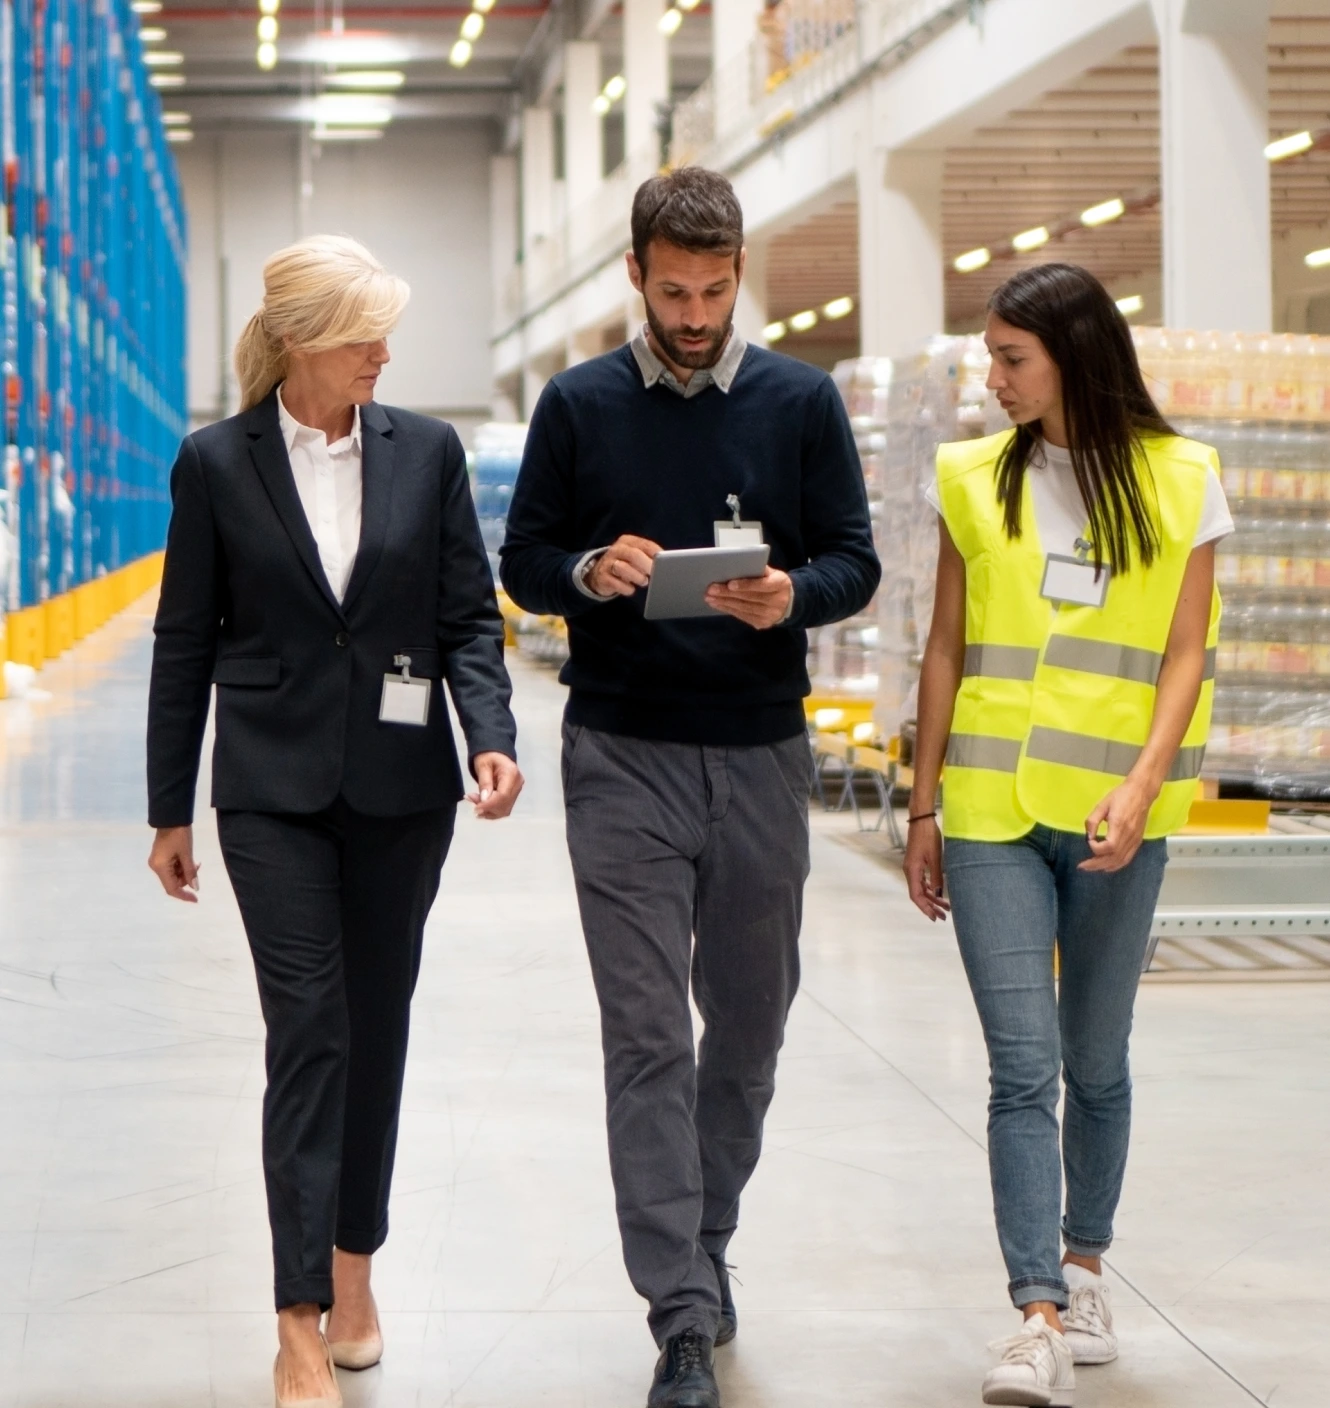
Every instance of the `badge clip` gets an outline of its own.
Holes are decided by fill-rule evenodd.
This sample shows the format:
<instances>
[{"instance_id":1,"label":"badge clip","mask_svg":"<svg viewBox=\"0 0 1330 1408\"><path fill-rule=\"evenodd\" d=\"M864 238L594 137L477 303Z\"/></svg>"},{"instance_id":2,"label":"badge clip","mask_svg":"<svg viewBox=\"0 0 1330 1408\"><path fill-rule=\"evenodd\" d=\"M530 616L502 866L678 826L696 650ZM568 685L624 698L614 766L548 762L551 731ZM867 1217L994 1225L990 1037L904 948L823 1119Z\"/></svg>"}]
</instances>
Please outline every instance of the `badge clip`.
<instances>
[{"instance_id":1,"label":"badge clip","mask_svg":"<svg viewBox=\"0 0 1330 1408\"><path fill-rule=\"evenodd\" d=\"M392 664L400 672L400 676L388 672L384 677L379 717L381 722L421 726L428 725L431 690L430 680L414 678L410 675L411 656L403 654L394 654Z\"/></svg>"},{"instance_id":2,"label":"badge clip","mask_svg":"<svg viewBox=\"0 0 1330 1408\"><path fill-rule=\"evenodd\" d=\"M746 522L742 519L739 495L730 493L724 501L732 516L732 521L718 520L714 523L716 547L760 546L764 542L763 527L759 521Z\"/></svg>"}]
</instances>

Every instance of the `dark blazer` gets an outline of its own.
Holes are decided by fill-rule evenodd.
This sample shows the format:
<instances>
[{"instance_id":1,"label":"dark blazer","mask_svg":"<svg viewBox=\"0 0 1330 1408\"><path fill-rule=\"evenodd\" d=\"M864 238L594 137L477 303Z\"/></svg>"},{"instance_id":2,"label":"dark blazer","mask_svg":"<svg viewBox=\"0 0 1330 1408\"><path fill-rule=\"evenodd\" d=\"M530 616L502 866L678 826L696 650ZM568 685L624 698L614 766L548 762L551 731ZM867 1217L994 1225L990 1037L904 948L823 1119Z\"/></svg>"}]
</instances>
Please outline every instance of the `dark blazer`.
<instances>
[{"instance_id":1,"label":"dark blazer","mask_svg":"<svg viewBox=\"0 0 1330 1408\"><path fill-rule=\"evenodd\" d=\"M362 408L362 538L341 605L327 583L290 467L273 393L250 411L196 431L184 440L171 476L173 502L151 675L147 750L150 825L162 827L190 824L211 686L218 686L212 801L220 809L311 814L330 806L339 796L363 814L392 816L448 806L463 795L461 772L441 688L433 688L427 727L379 722L382 682L396 654L410 654L412 675L447 682L472 757L488 750L516 756L510 682L503 661L503 627L474 509L461 444L451 425L373 402Z\"/></svg>"}]
</instances>

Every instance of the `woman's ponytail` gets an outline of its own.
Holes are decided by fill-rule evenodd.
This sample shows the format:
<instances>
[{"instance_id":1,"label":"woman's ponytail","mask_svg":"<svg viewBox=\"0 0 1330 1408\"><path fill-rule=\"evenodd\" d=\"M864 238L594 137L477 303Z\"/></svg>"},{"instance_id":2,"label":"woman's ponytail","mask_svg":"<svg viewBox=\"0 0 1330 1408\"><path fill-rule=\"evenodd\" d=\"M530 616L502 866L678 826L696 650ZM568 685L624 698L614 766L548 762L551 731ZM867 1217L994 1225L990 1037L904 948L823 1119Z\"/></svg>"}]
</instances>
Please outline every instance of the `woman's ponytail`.
<instances>
[{"instance_id":1,"label":"woman's ponytail","mask_svg":"<svg viewBox=\"0 0 1330 1408\"><path fill-rule=\"evenodd\" d=\"M241 396L240 411L245 411L262 402L287 374L287 352L281 341L271 335L265 321L264 311L261 307L250 319L235 346L234 363L239 383Z\"/></svg>"}]
</instances>

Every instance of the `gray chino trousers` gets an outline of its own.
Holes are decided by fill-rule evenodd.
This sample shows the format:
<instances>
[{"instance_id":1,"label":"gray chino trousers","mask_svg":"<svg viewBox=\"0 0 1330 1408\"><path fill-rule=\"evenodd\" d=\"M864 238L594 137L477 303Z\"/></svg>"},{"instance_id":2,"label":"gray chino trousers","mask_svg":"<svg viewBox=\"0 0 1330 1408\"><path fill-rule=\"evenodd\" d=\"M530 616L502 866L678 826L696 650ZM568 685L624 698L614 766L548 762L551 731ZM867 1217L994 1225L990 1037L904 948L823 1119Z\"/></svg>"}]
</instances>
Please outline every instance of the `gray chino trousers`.
<instances>
[{"instance_id":1,"label":"gray chino trousers","mask_svg":"<svg viewBox=\"0 0 1330 1408\"><path fill-rule=\"evenodd\" d=\"M626 1267L635 1289L649 1302L648 1323L658 1344L688 1329L715 1337L721 1295L712 1258L722 1258L737 1224L739 1197L757 1163L788 1011L798 986L803 887L809 871L810 749L803 735L773 745L712 747L637 739L565 724L563 762L568 841L592 973L601 1009L610 1161ZM705 1030L695 1057L689 998L690 976Z\"/></svg>"}]
</instances>

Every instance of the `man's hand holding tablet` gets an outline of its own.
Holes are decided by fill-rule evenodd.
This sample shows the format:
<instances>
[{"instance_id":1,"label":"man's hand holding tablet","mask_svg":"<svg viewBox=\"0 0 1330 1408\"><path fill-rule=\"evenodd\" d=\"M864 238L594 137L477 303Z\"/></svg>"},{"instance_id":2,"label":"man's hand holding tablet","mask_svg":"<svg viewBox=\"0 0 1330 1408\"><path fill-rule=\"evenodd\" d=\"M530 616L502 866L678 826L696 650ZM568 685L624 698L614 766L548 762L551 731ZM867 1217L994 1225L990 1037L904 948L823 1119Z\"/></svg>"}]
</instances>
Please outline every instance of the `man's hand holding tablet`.
<instances>
[{"instance_id":1,"label":"man's hand holding tablet","mask_svg":"<svg viewBox=\"0 0 1330 1408\"><path fill-rule=\"evenodd\" d=\"M623 535L604 552L587 574L586 583L591 591L602 597L621 596L630 597L640 588L648 587L654 558L662 551L661 547L650 540L632 535Z\"/></svg>"},{"instance_id":2,"label":"man's hand holding tablet","mask_svg":"<svg viewBox=\"0 0 1330 1408\"><path fill-rule=\"evenodd\" d=\"M712 608L731 615L757 630L768 629L786 620L792 602L793 584L789 575L768 565L763 576L715 584L707 591L705 600Z\"/></svg>"},{"instance_id":3,"label":"man's hand holding tablet","mask_svg":"<svg viewBox=\"0 0 1330 1408\"><path fill-rule=\"evenodd\" d=\"M716 583L706 591L705 601L712 609L732 616L755 629L765 630L783 622L788 616L793 594L793 585L789 575L768 565L763 576ZM633 535L623 535L603 553L587 573L586 586L600 597L630 596L649 585L655 559L663 549L651 540Z\"/></svg>"}]
</instances>

